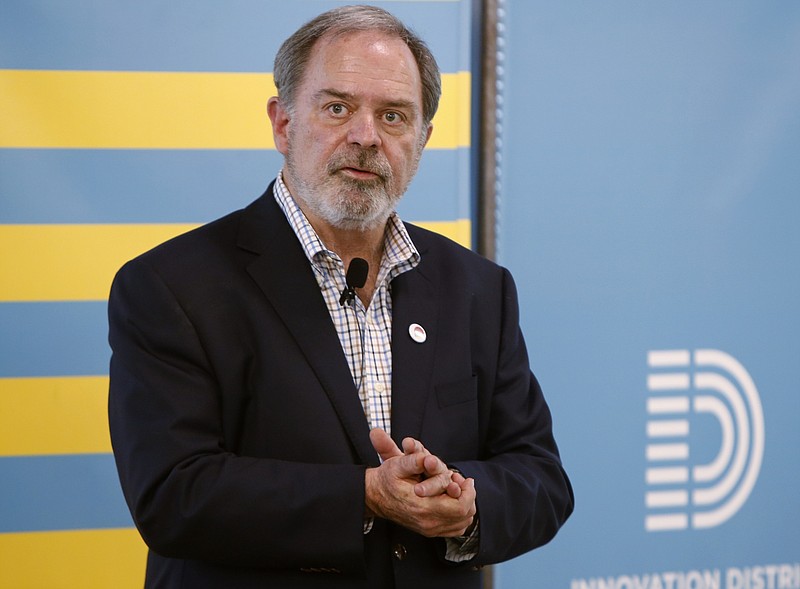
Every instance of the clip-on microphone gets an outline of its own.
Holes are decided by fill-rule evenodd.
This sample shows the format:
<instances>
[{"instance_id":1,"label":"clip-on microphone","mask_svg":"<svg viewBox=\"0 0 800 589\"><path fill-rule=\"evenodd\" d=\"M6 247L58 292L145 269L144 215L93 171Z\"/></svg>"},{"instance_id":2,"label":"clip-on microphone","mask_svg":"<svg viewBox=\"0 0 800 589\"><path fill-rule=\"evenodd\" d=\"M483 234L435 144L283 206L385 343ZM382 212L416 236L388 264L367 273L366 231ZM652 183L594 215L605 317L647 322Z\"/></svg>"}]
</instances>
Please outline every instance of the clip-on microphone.
<instances>
[{"instance_id":1,"label":"clip-on microphone","mask_svg":"<svg viewBox=\"0 0 800 589\"><path fill-rule=\"evenodd\" d=\"M348 267L346 274L346 283L347 287L342 291L339 303L342 307L346 304L351 305L356 296L354 288L362 288L366 282L369 270L369 266L367 261L361 258L353 258Z\"/></svg>"}]
</instances>

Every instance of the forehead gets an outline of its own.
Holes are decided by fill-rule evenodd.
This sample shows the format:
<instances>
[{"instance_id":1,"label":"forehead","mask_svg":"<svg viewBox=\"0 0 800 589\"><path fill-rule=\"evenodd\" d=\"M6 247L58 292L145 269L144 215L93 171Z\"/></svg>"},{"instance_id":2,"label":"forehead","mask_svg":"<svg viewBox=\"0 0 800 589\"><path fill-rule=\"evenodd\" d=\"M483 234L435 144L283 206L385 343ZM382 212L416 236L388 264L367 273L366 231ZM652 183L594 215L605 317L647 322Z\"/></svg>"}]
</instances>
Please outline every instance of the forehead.
<instances>
[{"instance_id":1,"label":"forehead","mask_svg":"<svg viewBox=\"0 0 800 589\"><path fill-rule=\"evenodd\" d=\"M299 92L311 97L323 89L331 89L359 96L392 100L402 99L420 105L422 89L419 69L411 51L401 39L379 32L365 31L325 37L319 40L313 48Z\"/></svg>"}]
</instances>

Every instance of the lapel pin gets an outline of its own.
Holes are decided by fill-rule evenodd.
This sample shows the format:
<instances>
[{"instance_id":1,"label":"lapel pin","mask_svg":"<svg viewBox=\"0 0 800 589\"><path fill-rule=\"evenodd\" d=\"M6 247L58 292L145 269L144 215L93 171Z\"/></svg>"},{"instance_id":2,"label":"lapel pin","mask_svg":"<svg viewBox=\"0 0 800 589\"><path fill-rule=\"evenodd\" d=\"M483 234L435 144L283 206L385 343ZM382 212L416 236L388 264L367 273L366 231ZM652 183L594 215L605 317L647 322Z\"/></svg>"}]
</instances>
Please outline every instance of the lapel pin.
<instances>
[{"instance_id":1,"label":"lapel pin","mask_svg":"<svg viewBox=\"0 0 800 589\"><path fill-rule=\"evenodd\" d=\"M409 334L412 339L417 343L423 343L427 340L427 335L425 329L420 325L416 323L412 323L409 327Z\"/></svg>"}]
</instances>

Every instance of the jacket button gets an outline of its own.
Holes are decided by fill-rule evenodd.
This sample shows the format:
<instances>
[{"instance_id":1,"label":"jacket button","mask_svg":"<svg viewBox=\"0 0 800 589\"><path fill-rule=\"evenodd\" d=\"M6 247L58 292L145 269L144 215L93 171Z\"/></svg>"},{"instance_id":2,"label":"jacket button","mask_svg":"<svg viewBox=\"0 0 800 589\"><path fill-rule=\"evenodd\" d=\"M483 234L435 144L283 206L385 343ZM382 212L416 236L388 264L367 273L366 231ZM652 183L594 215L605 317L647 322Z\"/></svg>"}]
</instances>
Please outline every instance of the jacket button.
<instances>
[{"instance_id":1,"label":"jacket button","mask_svg":"<svg viewBox=\"0 0 800 589\"><path fill-rule=\"evenodd\" d=\"M407 555L407 550L403 544L396 544L393 549L393 555L396 559L400 561L404 560Z\"/></svg>"}]
</instances>

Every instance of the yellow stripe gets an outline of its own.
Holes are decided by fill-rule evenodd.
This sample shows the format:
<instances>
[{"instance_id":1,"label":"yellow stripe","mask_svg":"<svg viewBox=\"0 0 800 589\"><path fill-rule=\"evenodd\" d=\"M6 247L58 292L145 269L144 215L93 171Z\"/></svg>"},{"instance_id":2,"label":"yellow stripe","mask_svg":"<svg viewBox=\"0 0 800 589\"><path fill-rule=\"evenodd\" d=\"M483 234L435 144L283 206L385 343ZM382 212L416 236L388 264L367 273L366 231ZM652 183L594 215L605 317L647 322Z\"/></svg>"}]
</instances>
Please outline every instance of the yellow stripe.
<instances>
[{"instance_id":1,"label":"yellow stripe","mask_svg":"<svg viewBox=\"0 0 800 589\"><path fill-rule=\"evenodd\" d=\"M83 376L79 377L6 378L0 378L0 456L46 455L112 452L107 423L108 376Z\"/></svg>"},{"instance_id":2,"label":"yellow stripe","mask_svg":"<svg viewBox=\"0 0 800 589\"><path fill-rule=\"evenodd\" d=\"M470 146L471 136L471 76L469 72L461 72L454 74L442 74L442 94L437 112L433 121L434 131L426 148L439 149L452 149Z\"/></svg>"},{"instance_id":3,"label":"yellow stripe","mask_svg":"<svg viewBox=\"0 0 800 589\"><path fill-rule=\"evenodd\" d=\"M173 236L191 229L195 225L155 224L114 225L0 225L0 302L9 302L106 300L114 274L124 262ZM471 242L469 220L463 219L449 222L420 223L468 247Z\"/></svg>"},{"instance_id":4,"label":"yellow stripe","mask_svg":"<svg viewBox=\"0 0 800 589\"><path fill-rule=\"evenodd\" d=\"M430 222L415 222L415 224L445 236L467 248L471 248L472 239L471 228L471 221L467 218L454 221Z\"/></svg>"},{"instance_id":5,"label":"yellow stripe","mask_svg":"<svg viewBox=\"0 0 800 589\"><path fill-rule=\"evenodd\" d=\"M0 148L29 148L274 149L271 129L266 113L266 100L275 93L272 75L259 73L128 72L38 70L0 70L0 94L3 98L3 106L0 110ZM469 146L470 100L470 72L443 74L443 95L429 148L450 149Z\"/></svg>"},{"instance_id":6,"label":"yellow stripe","mask_svg":"<svg viewBox=\"0 0 800 589\"><path fill-rule=\"evenodd\" d=\"M137 531L133 529L109 529L105 530L93 530L0 534L0 587L19 589L141 589L144 583L144 573L147 550Z\"/></svg>"},{"instance_id":7,"label":"yellow stripe","mask_svg":"<svg viewBox=\"0 0 800 589\"><path fill-rule=\"evenodd\" d=\"M106 300L114 273L124 262L173 236L186 231L196 225L144 224L140 225L0 225L0 302L23 301L53 301Z\"/></svg>"}]
</instances>

